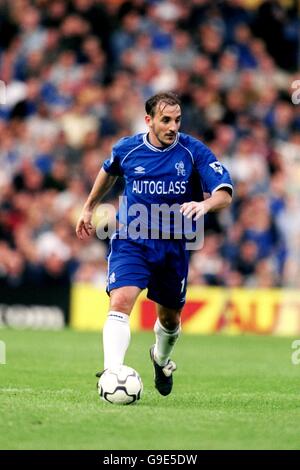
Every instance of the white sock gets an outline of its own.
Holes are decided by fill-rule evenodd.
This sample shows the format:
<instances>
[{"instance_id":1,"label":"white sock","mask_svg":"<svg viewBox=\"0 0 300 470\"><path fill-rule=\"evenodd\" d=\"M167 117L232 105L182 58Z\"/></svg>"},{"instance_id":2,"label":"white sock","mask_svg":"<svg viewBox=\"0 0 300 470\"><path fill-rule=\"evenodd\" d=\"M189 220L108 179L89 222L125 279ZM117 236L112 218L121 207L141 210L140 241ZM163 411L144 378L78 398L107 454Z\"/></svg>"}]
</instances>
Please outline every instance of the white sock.
<instances>
[{"instance_id":1,"label":"white sock","mask_svg":"<svg viewBox=\"0 0 300 470\"><path fill-rule=\"evenodd\" d=\"M154 326L154 330L156 338L156 344L155 342L154 353L155 361L161 366L165 366L167 363L170 355L179 336L181 328L180 323L175 330L168 330L163 327L158 318Z\"/></svg>"},{"instance_id":2,"label":"white sock","mask_svg":"<svg viewBox=\"0 0 300 470\"><path fill-rule=\"evenodd\" d=\"M130 342L130 336L129 315L116 311L110 311L103 328L103 339L104 361L104 369L116 367L123 364L125 355Z\"/></svg>"}]
</instances>

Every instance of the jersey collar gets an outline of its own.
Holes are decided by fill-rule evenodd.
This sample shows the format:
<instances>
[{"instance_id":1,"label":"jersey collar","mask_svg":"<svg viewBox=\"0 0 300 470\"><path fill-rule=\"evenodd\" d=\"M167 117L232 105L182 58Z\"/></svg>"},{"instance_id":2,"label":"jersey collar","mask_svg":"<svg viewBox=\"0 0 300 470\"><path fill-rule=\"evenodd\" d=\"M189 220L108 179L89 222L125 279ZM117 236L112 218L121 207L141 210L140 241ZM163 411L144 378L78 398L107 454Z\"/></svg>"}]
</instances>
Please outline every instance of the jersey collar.
<instances>
[{"instance_id":1,"label":"jersey collar","mask_svg":"<svg viewBox=\"0 0 300 470\"><path fill-rule=\"evenodd\" d=\"M177 133L175 141L169 146L165 148L161 149L158 148L154 146L148 141L147 137L147 133L146 132L143 136L143 141L146 146L152 150L156 152L166 152L170 150L176 146L178 142L179 138L179 133Z\"/></svg>"}]
</instances>

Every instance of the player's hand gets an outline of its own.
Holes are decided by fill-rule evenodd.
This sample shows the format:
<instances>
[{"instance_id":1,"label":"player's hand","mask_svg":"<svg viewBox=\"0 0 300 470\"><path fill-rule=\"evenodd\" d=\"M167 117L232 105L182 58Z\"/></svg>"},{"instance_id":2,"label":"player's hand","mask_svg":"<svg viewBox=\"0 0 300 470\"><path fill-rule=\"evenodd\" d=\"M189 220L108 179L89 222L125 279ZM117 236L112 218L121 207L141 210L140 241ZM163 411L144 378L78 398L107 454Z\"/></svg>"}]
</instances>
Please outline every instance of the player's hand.
<instances>
[{"instance_id":1,"label":"player's hand","mask_svg":"<svg viewBox=\"0 0 300 470\"><path fill-rule=\"evenodd\" d=\"M94 231L94 228L92 224L92 211L88 210L83 210L83 211L77 222L76 231L77 237L82 240L83 239L85 235L89 237Z\"/></svg>"},{"instance_id":2,"label":"player's hand","mask_svg":"<svg viewBox=\"0 0 300 470\"><path fill-rule=\"evenodd\" d=\"M197 202L193 201L188 202L184 203L180 206L180 212L189 219L194 216L193 220L195 221L197 220L208 212L208 208L206 202L206 201Z\"/></svg>"}]
</instances>

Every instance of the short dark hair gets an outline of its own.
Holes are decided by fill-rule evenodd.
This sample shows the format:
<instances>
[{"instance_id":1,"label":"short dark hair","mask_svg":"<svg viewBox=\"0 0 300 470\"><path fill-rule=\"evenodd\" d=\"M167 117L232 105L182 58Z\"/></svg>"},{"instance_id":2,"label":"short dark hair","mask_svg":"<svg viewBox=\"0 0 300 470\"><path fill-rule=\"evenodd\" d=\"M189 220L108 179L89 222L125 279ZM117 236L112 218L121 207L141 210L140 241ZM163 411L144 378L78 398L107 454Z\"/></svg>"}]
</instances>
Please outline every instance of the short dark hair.
<instances>
[{"instance_id":1,"label":"short dark hair","mask_svg":"<svg viewBox=\"0 0 300 470\"><path fill-rule=\"evenodd\" d=\"M145 106L146 113L152 117L155 115L157 105L161 102L165 103L165 105L175 106L176 105L181 106L181 102L179 98L175 93L171 92L163 92L165 93L160 93L156 94L151 97L146 101Z\"/></svg>"}]
</instances>

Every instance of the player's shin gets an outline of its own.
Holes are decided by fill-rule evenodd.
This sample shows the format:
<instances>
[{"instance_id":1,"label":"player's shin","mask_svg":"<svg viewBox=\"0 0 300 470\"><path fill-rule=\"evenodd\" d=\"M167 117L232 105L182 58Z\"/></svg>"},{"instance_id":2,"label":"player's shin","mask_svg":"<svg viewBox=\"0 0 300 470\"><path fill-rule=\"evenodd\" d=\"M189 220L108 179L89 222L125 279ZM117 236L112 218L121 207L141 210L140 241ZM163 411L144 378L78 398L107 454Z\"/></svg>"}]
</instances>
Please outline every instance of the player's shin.
<instances>
[{"instance_id":1,"label":"player's shin","mask_svg":"<svg viewBox=\"0 0 300 470\"><path fill-rule=\"evenodd\" d=\"M181 328L180 323L177 328L173 330L168 330L163 327L158 318L154 326L154 330L156 338L156 341L154 349L154 353L155 361L161 366L165 366L168 362L168 360L171 354L175 344L180 334Z\"/></svg>"},{"instance_id":2,"label":"player's shin","mask_svg":"<svg viewBox=\"0 0 300 470\"><path fill-rule=\"evenodd\" d=\"M103 339L104 361L104 369L113 368L123 364L126 352L130 342L130 334L129 315L116 311L110 311L109 313L103 329Z\"/></svg>"}]
</instances>

